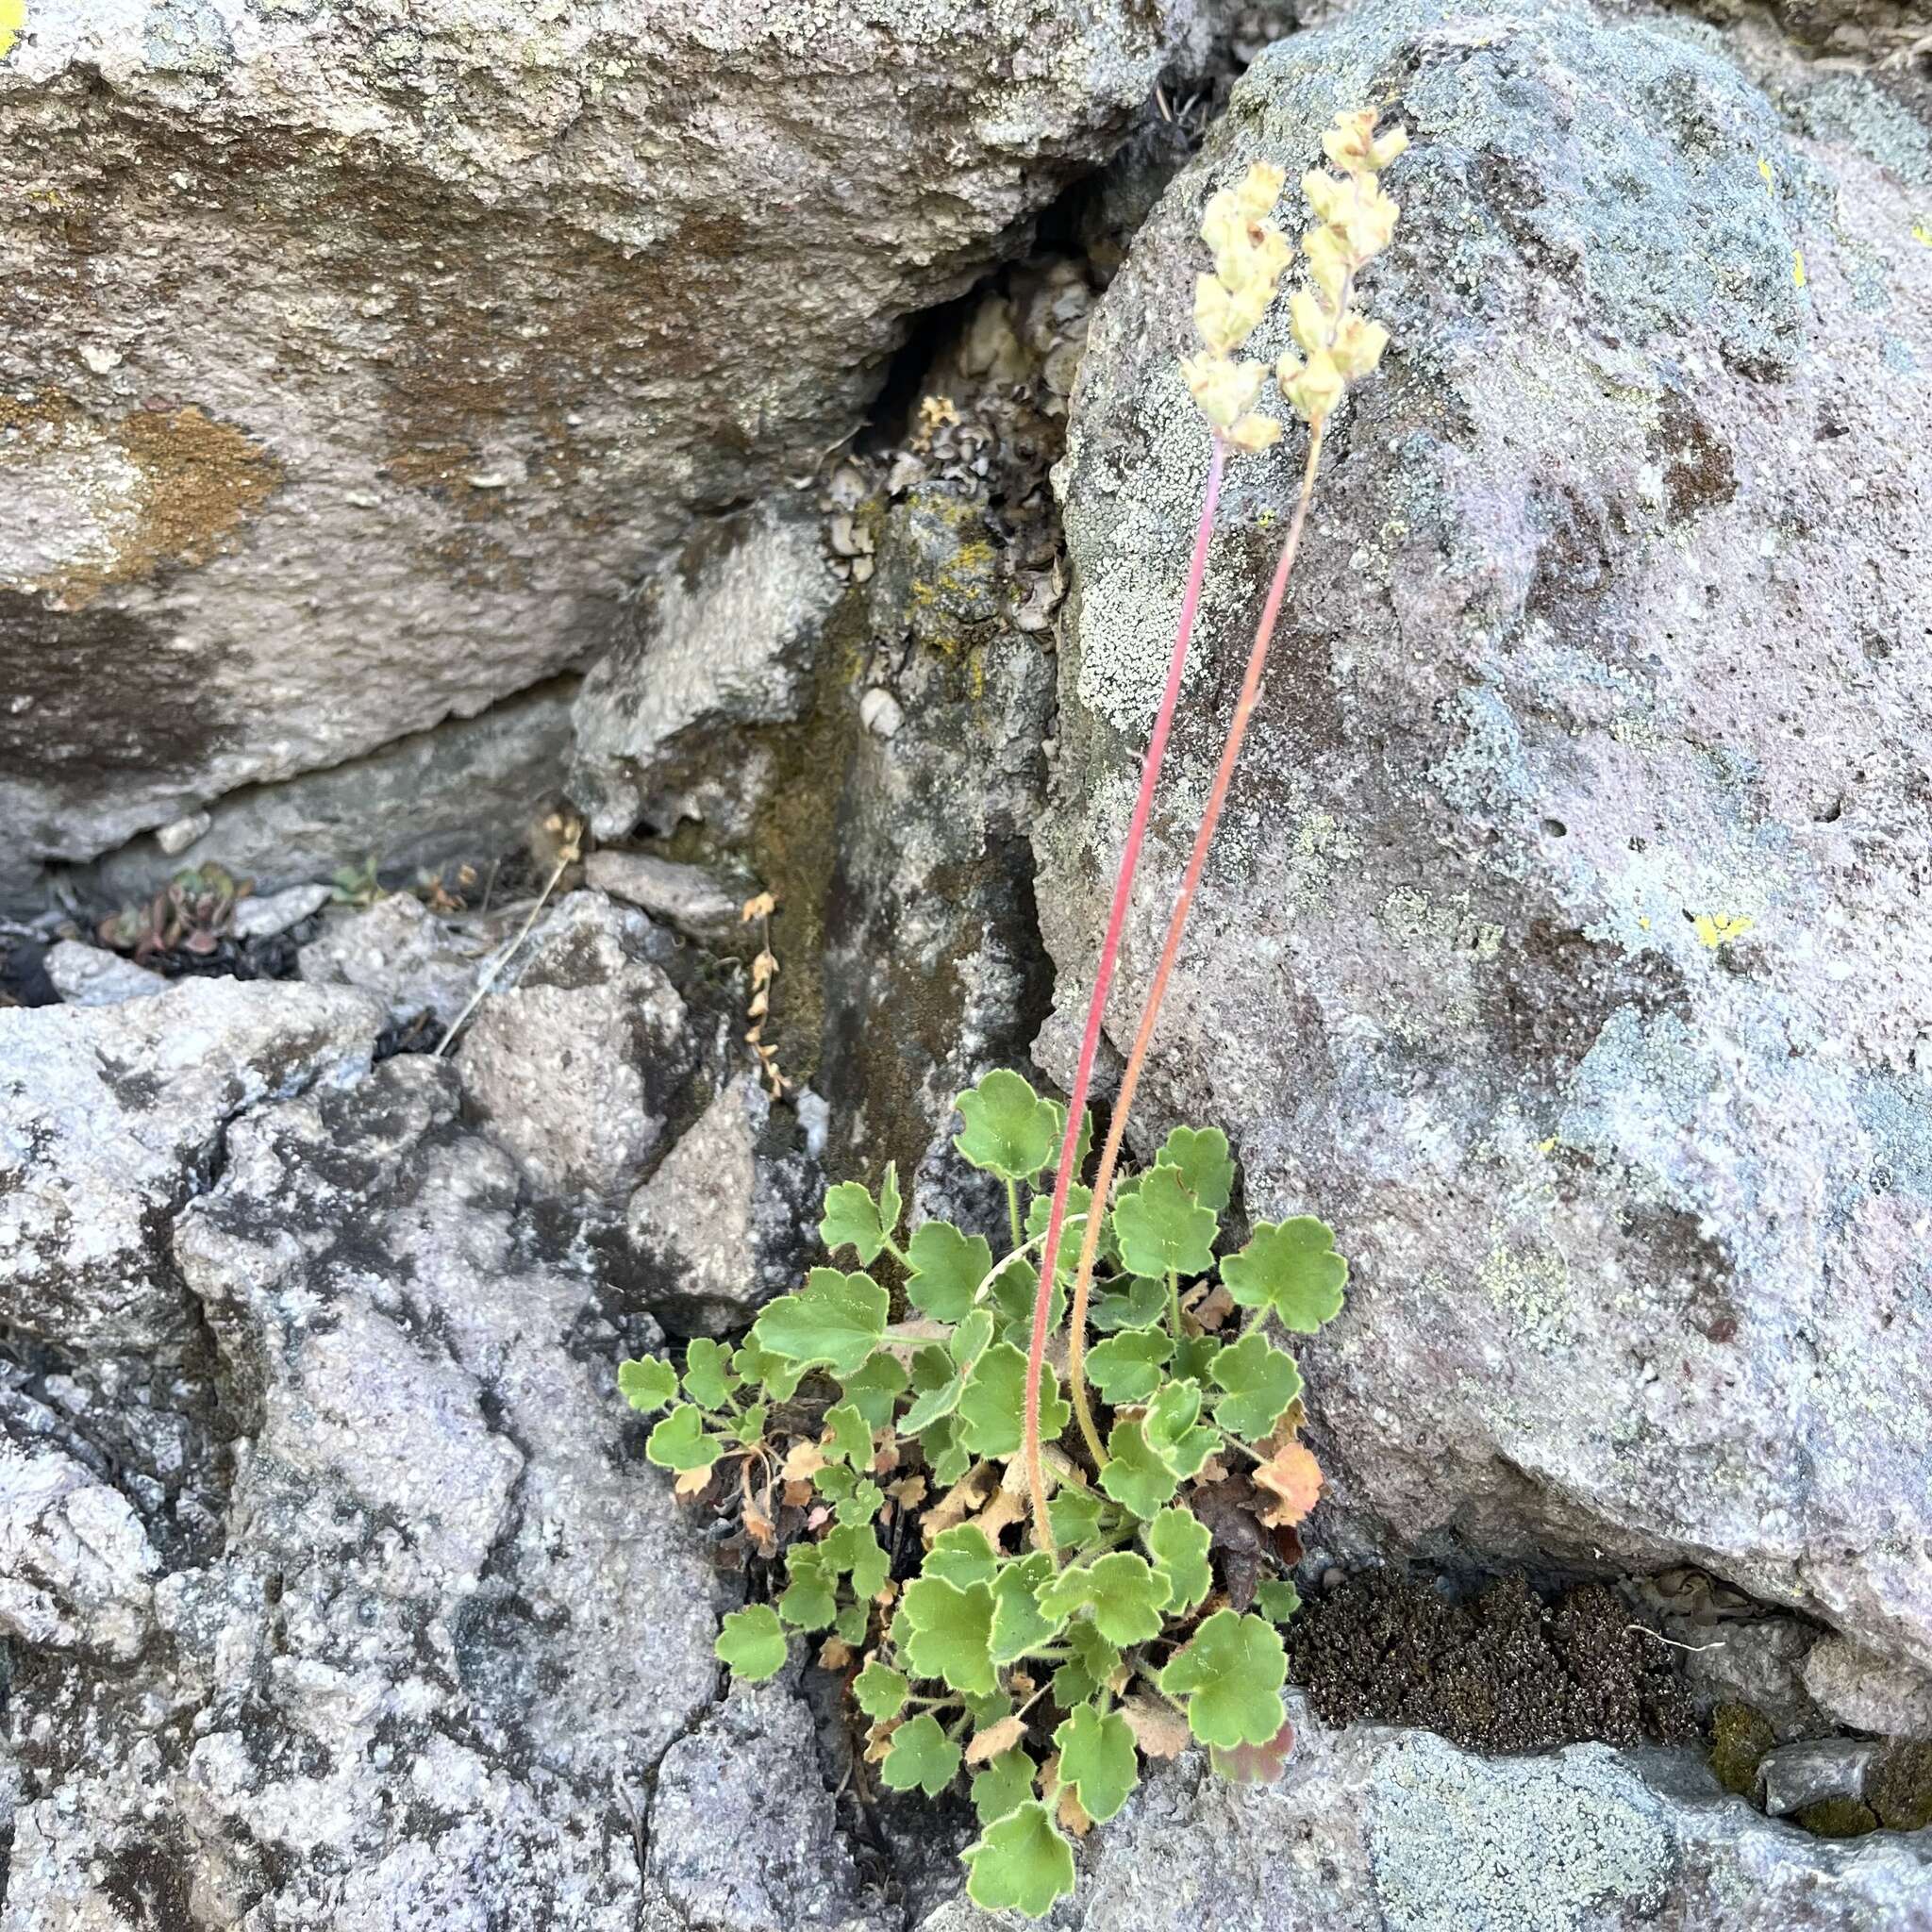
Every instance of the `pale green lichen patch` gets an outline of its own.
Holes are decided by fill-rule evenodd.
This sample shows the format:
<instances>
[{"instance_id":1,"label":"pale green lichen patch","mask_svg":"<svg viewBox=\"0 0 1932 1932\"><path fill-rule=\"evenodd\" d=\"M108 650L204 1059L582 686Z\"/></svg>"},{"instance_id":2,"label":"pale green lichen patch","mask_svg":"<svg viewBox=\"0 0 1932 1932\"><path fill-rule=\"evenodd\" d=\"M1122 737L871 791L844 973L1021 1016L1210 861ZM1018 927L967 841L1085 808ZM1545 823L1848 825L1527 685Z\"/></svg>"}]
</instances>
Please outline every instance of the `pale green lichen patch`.
<instances>
[{"instance_id":1,"label":"pale green lichen patch","mask_svg":"<svg viewBox=\"0 0 1932 1932\"><path fill-rule=\"evenodd\" d=\"M1421 1735L1381 1759L1368 1793L1368 1848L1377 1901L1390 1932L1441 1932L1444 1901L1458 1900L1457 1923L1486 1927L1486 1932L1591 1932L1614 1914L1656 1912L1667 1894L1674 1865L1674 1840L1657 1800L1607 1746L1579 1746L1556 1758L1517 1761L1505 1781L1439 1740ZM1560 1863L1550 1857L1557 1843L1564 1848Z\"/></svg>"}]
</instances>

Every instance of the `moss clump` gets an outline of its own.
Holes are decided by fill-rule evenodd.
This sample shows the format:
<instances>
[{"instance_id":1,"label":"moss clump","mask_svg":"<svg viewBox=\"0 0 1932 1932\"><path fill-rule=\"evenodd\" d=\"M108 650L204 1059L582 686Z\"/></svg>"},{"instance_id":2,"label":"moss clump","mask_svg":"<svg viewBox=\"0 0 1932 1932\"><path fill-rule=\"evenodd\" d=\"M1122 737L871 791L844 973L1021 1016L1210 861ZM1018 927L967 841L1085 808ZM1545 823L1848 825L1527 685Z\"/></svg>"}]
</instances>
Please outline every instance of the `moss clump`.
<instances>
[{"instance_id":1,"label":"moss clump","mask_svg":"<svg viewBox=\"0 0 1932 1932\"><path fill-rule=\"evenodd\" d=\"M1859 1800L1844 1796L1835 1796L1801 1808L1792 1815L1792 1822L1819 1838L1848 1839L1865 1835L1878 1828L1878 1818L1870 1807Z\"/></svg>"},{"instance_id":2,"label":"moss clump","mask_svg":"<svg viewBox=\"0 0 1932 1932\"><path fill-rule=\"evenodd\" d=\"M1895 1742L1878 1760L1867 1783L1867 1797L1880 1823L1892 1830L1916 1831L1932 1825L1932 1741L1913 1742Z\"/></svg>"},{"instance_id":3,"label":"moss clump","mask_svg":"<svg viewBox=\"0 0 1932 1932\"><path fill-rule=\"evenodd\" d=\"M1712 1714L1712 1744L1708 1760L1713 1774L1725 1790L1749 1799L1755 1796L1760 1761L1775 1743L1775 1734L1767 1720L1754 1708L1740 1704L1727 1703L1718 1705Z\"/></svg>"}]
</instances>

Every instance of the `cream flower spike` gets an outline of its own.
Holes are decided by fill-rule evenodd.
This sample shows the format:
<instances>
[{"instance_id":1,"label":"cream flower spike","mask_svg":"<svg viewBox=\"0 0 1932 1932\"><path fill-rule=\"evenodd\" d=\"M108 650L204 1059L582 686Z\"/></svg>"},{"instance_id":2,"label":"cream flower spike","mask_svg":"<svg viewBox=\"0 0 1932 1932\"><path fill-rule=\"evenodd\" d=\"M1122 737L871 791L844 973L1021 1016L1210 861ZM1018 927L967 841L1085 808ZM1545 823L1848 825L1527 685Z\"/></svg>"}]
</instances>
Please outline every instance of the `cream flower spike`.
<instances>
[{"instance_id":1,"label":"cream flower spike","mask_svg":"<svg viewBox=\"0 0 1932 1932\"><path fill-rule=\"evenodd\" d=\"M1339 113L1323 139L1324 151L1341 175L1313 169L1302 177L1302 191L1320 224L1302 238L1311 283L1291 297L1291 330L1302 356L1285 355L1276 365L1276 378L1286 400L1312 427L1324 425L1352 383L1376 368L1388 341L1387 331L1350 306L1355 281L1364 265L1389 245L1400 211L1381 188L1377 173L1406 151L1408 137L1399 127L1377 137L1374 109Z\"/></svg>"},{"instance_id":2,"label":"cream flower spike","mask_svg":"<svg viewBox=\"0 0 1932 1932\"><path fill-rule=\"evenodd\" d=\"M1218 438L1233 448L1251 453L1270 446L1280 435L1280 424L1254 410L1266 366L1233 360L1273 304L1281 279L1293 256L1293 242L1269 217L1286 180L1284 170L1257 162L1237 184L1219 190L1207 203L1200 232L1214 255L1214 272L1197 276L1192 320L1206 349L1181 363L1188 388Z\"/></svg>"}]
</instances>

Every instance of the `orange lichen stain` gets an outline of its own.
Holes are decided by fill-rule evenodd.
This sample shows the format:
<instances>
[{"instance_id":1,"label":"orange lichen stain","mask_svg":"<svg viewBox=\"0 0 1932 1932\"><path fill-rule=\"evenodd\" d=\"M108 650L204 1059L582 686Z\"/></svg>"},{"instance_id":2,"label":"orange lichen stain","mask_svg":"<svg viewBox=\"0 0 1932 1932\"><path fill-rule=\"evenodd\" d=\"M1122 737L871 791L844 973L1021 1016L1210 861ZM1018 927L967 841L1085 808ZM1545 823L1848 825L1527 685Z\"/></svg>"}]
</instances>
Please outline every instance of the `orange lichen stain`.
<instances>
[{"instance_id":1,"label":"orange lichen stain","mask_svg":"<svg viewBox=\"0 0 1932 1932\"><path fill-rule=\"evenodd\" d=\"M46 389L31 399L0 396L0 439L12 435L22 455L65 468L75 480L75 504L94 526L76 545L76 557L23 587L49 597L67 609L82 608L110 585L139 581L170 565L196 566L231 548L232 533L259 510L282 481L281 468L268 449L240 429L195 408L131 410L113 425L99 422L62 392ZM0 468L8 461L8 449L0 442Z\"/></svg>"}]
</instances>

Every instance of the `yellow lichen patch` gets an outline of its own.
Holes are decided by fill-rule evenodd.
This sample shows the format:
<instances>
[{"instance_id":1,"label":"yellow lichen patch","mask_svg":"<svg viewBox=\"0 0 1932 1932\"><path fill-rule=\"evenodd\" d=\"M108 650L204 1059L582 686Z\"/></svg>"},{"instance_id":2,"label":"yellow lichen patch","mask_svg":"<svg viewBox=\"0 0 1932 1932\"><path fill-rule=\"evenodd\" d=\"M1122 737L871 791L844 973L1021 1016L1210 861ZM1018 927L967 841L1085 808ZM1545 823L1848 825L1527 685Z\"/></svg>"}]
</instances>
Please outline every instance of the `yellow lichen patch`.
<instances>
[{"instance_id":1,"label":"yellow lichen patch","mask_svg":"<svg viewBox=\"0 0 1932 1932\"><path fill-rule=\"evenodd\" d=\"M1932 246L1932 220L1920 219L1913 223L1911 233L1915 239L1924 245Z\"/></svg>"},{"instance_id":2,"label":"yellow lichen patch","mask_svg":"<svg viewBox=\"0 0 1932 1932\"><path fill-rule=\"evenodd\" d=\"M25 0L0 0L0 59L4 59L10 51L25 23Z\"/></svg>"},{"instance_id":3,"label":"yellow lichen patch","mask_svg":"<svg viewBox=\"0 0 1932 1932\"><path fill-rule=\"evenodd\" d=\"M1794 285L1801 290L1807 286L1807 272L1802 249L1793 249L1793 275Z\"/></svg>"},{"instance_id":4,"label":"yellow lichen patch","mask_svg":"<svg viewBox=\"0 0 1932 1932\"><path fill-rule=\"evenodd\" d=\"M1746 914L1698 914L1693 921L1694 929L1703 945L1714 950L1742 938L1754 928L1755 921Z\"/></svg>"},{"instance_id":5,"label":"yellow lichen patch","mask_svg":"<svg viewBox=\"0 0 1932 1932\"><path fill-rule=\"evenodd\" d=\"M131 411L116 424L100 422L67 396L50 389L28 400L0 397L0 478L9 478L13 497L40 506L40 521L30 518L8 553L8 581L71 608L82 608L108 585L141 580L165 564L202 564L225 547L225 539L267 500L280 481L280 469L267 450L241 431L196 409Z\"/></svg>"}]
</instances>

